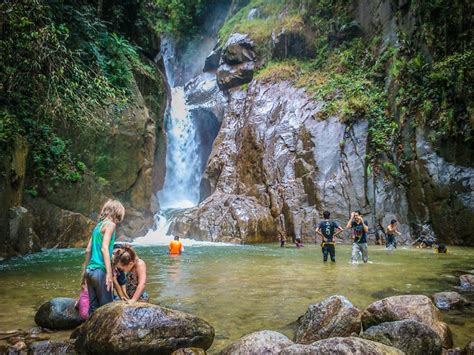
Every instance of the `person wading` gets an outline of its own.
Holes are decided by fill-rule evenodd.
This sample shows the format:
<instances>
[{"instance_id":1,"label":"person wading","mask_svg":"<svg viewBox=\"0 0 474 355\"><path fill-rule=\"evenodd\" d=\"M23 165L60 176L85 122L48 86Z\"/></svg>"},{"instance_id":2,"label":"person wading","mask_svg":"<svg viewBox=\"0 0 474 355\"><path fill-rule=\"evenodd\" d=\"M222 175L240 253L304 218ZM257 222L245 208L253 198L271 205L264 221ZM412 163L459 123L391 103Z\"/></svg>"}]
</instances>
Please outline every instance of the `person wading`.
<instances>
[{"instance_id":1,"label":"person wading","mask_svg":"<svg viewBox=\"0 0 474 355\"><path fill-rule=\"evenodd\" d=\"M368 262L368 255L367 234L369 230L367 220L364 220L360 211L356 211L351 213L351 217L347 224L347 229L352 228L353 233L352 237L353 241L352 250L352 261L353 263L357 262L359 252L362 256L363 262L366 263Z\"/></svg>"},{"instance_id":2,"label":"person wading","mask_svg":"<svg viewBox=\"0 0 474 355\"><path fill-rule=\"evenodd\" d=\"M323 261L327 263L328 255L329 254L332 262L335 262L335 237L340 234L344 229L338 225L337 222L329 220L330 216L330 211L324 211L323 216L324 220L320 222L316 230L316 233L321 236L322 240L321 246L322 246L323 257Z\"/></svg>"}]
</instances>

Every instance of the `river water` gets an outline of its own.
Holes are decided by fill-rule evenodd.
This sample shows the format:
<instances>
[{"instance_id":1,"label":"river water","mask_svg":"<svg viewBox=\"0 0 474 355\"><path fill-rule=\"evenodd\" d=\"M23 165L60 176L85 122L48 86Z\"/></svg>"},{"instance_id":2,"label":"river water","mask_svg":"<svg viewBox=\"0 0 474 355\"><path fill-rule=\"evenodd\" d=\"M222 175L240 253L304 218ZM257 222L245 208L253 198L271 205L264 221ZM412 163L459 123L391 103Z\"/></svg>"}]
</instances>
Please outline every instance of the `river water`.
<instances>
[{"instance_id":1,"label":"river water","mask_svg":"<svg viewBox=\"0 0 474 355\"><path fill-rule=\"evenodd\" d=\"M318 302L331 295L338 294L346 296L359 308L364 308L373 301L387 296L399 294L424 294L429 296L438 291L455 290L459 275L474 269L474 248L450 248L450 254L442 255L434 254L431 250L401 249L389 252L378 246L371 246L369 252L371 264L352 265L348 262L350 257L350 247L345 245L337 246L337 264L323 264L320 247L316 245L307 245L302 250L291 247L281 249L277 245L235 246L213 244L185 243L185 253L178 257L167 256L166 246L137 247L138 255L147 262L148 276L147 288L153 303L192 313L205 319L215 327L216 337L210 352L215 352L247 333L264 329L274 329L292 337L292 325L310 304ZM79 281L83 249L47 250L31 256L0 263L1 284L0 291L0 331L34 326L34 314L42 303L54 297L76 297L79 292ZM443 312L444 319L453 329L455 346L464 346L474 333L474 306L461 311ZM463 294L474 302L474 292Z\"/></svg>"}]
</instances>

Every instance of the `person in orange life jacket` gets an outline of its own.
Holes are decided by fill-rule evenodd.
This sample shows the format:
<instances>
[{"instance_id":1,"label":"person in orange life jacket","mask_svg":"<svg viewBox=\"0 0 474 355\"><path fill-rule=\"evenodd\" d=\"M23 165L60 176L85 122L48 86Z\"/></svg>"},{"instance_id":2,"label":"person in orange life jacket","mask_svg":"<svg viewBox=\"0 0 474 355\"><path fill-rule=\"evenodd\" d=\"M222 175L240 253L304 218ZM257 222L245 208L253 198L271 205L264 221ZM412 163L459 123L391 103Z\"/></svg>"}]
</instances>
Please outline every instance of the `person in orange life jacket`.
<instances>
[{"instance_id":1,"label":"person in orange life jacket","mask_svg":"<svg viewBox=\"0 0 474 355\"><path fill-rule=\"evenodd\" d=\"M181 241L179 241L179 237L175 235L174 240L171 241L169 245L169 254L172 255L178 255L182 253L184 249Z\"/></svg>"}]
</instances>

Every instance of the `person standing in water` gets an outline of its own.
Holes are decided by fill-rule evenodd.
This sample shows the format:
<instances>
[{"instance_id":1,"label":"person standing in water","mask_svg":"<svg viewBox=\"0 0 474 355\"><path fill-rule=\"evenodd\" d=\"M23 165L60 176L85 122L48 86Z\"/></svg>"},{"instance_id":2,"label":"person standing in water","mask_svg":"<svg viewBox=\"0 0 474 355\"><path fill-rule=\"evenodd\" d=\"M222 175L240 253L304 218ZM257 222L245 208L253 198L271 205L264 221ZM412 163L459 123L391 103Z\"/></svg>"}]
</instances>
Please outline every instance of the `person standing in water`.
<instances>
[{"instance_id":1,"label":"person standing in water","mask_svg":"<svg viewBox=\"0 0 474 355\"><path fill-rule=\"evenodd\" d=\"M397 229L397 222L394 218L387 227L386 229L387 239L386 248L396 248L397 246L395 235L397 235L401 236L401 234Z\"/></svg>"},{"instance_id":2,"label":"person standing in water","mask_svg":"<svg viewBox=\"0 0 474 355\"><path fill-rule=\"evenodd\" d=\"M328 255L329 254L332 262L335 262L335 237L340 234L344 229L338 225L337 222L329 220L330 216L330 211L324 211L323 216L324 220L320 222L315 232L322 237L322 243L323 261L327 263Z\"/></svg>"},{"instance_id":3,"label":"person standing in water","mask_svg":"<svg viewBox=\"0 0 474 355\"><path fill-rule=\"evenodd\" d=\"M180 255L183 251L183 245L181 241L179 241L179 237L175 235L174 240L171 241L169 245L169 255Z\"/></svg>"},{"instance_id":4,"label":"person standing in water","mask_svg":"<svg viewBox=\"0 0 474 355\"><path fill-rule=\"evenodd\" d=\"M125 210L122 204L116 200L108 200L104 205L101 210L98 223L94 229L86 249L86 256L84 264L83 278L86 279L90 305L88 314L92 314L97 308L113 301L113 284L112 261L113 248L116 234L116 224L120 223L124 218Z\"/></svg>"},{"instance_id":5,"label":"person standing in water","mask_svg":"<svg viewBox=\"0 0 474 355\"><path fill-rule=\"evenodd\" d=\"M352 262L354 263L357 261L359 253L362 254L362 258L364 263L368 263L368 255L367 234L369 230L367 220L364 220L362 215L360 211L356 211L351 213L351 217L347 224L346 228L352 228L353 233L352 240L353 238L352 253Z\"/></svg>"}]
</instances>

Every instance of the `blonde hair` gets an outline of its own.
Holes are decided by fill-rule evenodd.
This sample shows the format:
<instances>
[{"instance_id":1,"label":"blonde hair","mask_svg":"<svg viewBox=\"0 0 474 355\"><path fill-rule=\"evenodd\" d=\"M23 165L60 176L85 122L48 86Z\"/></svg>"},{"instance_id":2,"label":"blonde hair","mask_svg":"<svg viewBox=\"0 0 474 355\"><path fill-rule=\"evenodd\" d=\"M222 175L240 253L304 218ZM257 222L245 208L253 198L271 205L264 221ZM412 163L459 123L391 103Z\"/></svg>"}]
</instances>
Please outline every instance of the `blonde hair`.
<instances>
[{"instance_id":1,"label":"blonde hair","mask_svg":"<svg viewBox=\"0 0 474 355\"><path fill-rule=\"evenodd\" d=\"M114 223L118 223L122 222L123 219L125 214L125 209L123 205L122 205L120 201L116 200L109 199L104 205L101 210L99 217L99 221L101 221L107 218L110 218Z\"/></svg>"}]
</instances>

